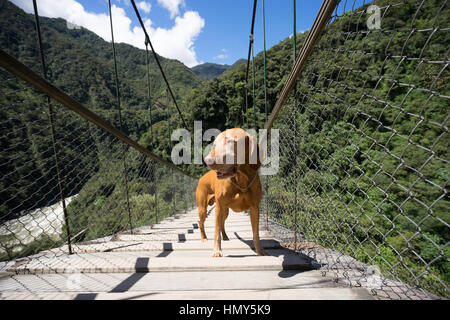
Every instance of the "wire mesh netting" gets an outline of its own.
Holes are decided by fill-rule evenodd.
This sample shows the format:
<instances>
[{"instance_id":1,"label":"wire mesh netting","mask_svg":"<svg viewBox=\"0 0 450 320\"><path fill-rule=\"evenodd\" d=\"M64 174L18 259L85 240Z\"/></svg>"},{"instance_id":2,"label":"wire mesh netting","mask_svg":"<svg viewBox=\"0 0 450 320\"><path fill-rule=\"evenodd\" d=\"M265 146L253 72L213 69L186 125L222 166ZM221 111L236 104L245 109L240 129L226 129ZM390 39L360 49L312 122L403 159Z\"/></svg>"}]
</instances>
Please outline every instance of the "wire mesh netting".
<instances>
[{"instance_id":1,"label":"wire mesh netting","mask_svg":"<svg viewBox=\"0 0 450 320\"><path fill-rule=\"evenodd\" d=\"M13 76L1 72L2 92L6 93L2 98L0 111L2 120L0 138L2 150L0 189L1 206L0 217L0 261L10 260L51 249L56 253L68 253L68 244L81 243L114 235L120 232L132 232L138 227L150 225L176 213L183 212L194 206L194 190L196 181L152 160L126 145L113 136L61 105L51 102L55 144L53 144L48 104L45 96L32 90ZM58 178L57 161L60 169Z\"/></svg>"},{"instance_id":2,"label":"wire mesh netting","mask_svg":"<svg viewBox=\"0 0 450 320\"><path fill-rule=\"evenodd\" d=\"M448 53L450 12L447 1L376 1L358 7L356 2L341 1L309 59L297 82L295 95L282 109L273 127L279 130L280 167L277 175L266 177L267 192L262 206L270 218L294 231L286 236L286 241L316 259L323 272L334 275L336 279L354 286L365 285L381 298L404 298L417 299L449 297L449 218L450 206L447 189L450 176L448 119L449 91ZM294 244L295 230L297 238Z\"/></svg>"},{"instance_id":3,"label":"wire mesh netting","mask_svg":"<svg viewBox=\"0 0 450 320\"><path fill-rule=\"evenodd\" d=\"M0 113L1 117L0 132L1 157L0 168L0 261L6 261L39 253L47 255L64 254L86 250L102 250L82 246L91 243L106 243L117 238L117 234L134 232L143 226L149 226L177 213L185 212L194 205L194 189L197 181L147 157L104 130L42 94L9 73L0 71ZM64 22L39 17L44 23L40 29L38 14L36 10L34 17L20 13L12 26L6 26L0 36L8 53L67 93L114 126L145 147L151 149L156 142L151 130L151 93L149 80L148 97L123 78L123 67L125 63L124 46L119 46L117 59L110 46L102 46L100 54L105 57L106 63L91 64L88 70L80 66L80 59L89 59L89 48L83 48L66 41L53 41L58 38L54 28L75 37L89 36L88 32ZM166 109L155 112L157 119L175 122L178 115L172 115L170 103L166 102ZM150 63L149 57L142 52L136 57L144 67ZM166 150L158 150L164 159L168 158ZM170 128L166 128L165 135L170 142ZM1 6L10 9L10 4L1 1ZM23 32L30 29L36 32Z\"/></svg>"}]
</instances>

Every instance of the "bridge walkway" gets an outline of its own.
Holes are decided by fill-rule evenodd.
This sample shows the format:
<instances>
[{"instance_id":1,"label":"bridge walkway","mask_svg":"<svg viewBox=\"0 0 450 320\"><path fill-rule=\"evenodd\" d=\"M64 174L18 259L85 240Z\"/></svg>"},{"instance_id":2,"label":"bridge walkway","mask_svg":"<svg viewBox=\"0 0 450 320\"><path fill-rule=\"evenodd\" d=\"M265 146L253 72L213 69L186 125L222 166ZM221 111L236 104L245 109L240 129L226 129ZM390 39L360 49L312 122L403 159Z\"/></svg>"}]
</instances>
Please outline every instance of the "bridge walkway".
<instances>
[{"instance_id":1,"label":"bridge walkway","mask_svg":"<svg viewBox=\"0 0 450 320\"><path fill-rule=\"evenodd\" d=\"M0 277L0 299L196 299L264 299L373 299L366 288L350 288L337 283L330 278L322 276L319 271L312 268L309 257L284 247L274 234L265 229L264 223L259 224L262 244L269 256L257 256L253 249L251 226L248 214L231 212L226 222L226 228L230 241L222 241L224 258L212 258L214 219L209 216L204 224L209 241L201 242L199 234L197 208L165 219L158 224L141 227L129 232L124 232L113 236L73 245L74 254L68 255L65 247L53 249L37 256L7 263Z\"/></svg>"}]
</instances>

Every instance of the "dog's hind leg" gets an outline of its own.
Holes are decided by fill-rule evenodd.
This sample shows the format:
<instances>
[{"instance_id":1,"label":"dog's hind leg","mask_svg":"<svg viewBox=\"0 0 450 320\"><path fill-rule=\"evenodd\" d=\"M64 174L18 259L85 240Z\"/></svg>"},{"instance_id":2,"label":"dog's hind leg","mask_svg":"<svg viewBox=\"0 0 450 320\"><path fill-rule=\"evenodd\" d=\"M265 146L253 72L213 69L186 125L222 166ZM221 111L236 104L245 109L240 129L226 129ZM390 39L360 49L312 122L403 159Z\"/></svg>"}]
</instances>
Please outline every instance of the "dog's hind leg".
<instances>
[{"instance_id":1,"label":"dog's hind leg","mask_svg":"<svg viewBox=\"0 0 450 320\"><path fill-rule=\"evenodd\" d=\"M208 206L210 206L214 205L215 201L215 196L214 194L210 194L209 196L208 194Z\"/></svg>"},{"instance_id":2,"label":"dog's hind leg","mask_svg":"<svg viewBox=\"0 0 450 320\"><path fill-rule=\"evenodd\" d=\"M225 231L225 222L227 218L229 213L229 209L227 209L224 213L221 220L221 228L222 236L223 240L228 241L226 240L230 240L229 239Z\"/></svg>"},{"instance_id":3,"label":"dog's hind leg","mask_svg":"<svg viewBox=\"0 0 450 320\"><path fill-rule=\"evenodd\" d=\"M207 208L205 207L200 207L199 205L199 225L201 237L201 241L204 242L208 241L207 240L207 238L204 227L204 223L206 219L207 213Z\"/></svg>"}]
</instances>

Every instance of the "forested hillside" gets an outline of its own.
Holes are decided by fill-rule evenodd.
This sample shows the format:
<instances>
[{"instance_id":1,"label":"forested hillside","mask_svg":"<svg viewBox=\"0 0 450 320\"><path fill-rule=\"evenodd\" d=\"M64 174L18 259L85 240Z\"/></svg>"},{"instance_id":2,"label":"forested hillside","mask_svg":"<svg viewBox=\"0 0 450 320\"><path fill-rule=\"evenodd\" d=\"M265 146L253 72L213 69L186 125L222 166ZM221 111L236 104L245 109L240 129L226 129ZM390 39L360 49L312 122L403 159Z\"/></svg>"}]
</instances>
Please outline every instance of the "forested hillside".
<instances>
[{"instance_id":1,"label":"forested hillside","mask_svg":"<svg viewBox=\"0 0 450 320\"><path fill-rule=\"evenodd\" d=\"M76 99L85 104L101 107L106 109L111 108L112 102L107 98L115 96L113 76L113 56L110 44L92 32L86 29L68 29L66 20L41 17L42 38L50 77L55 84L73 95ZM34 19L33 15L27 14L7 0L0 0L0 7L0 44L7 52L21 61L34 70L40 72L40 59L38 51ZM138 49L127 44L119 43L116 47L121 86L121 92L125 106L135 108L147 108L145 101L147 96L145 50ZM179 61L158 57L169 80L176 97L180 99L193 88L199 87L201 80L187 67ZM150 83L152 98L158 98L166 88L159 70L150 51Z\"/></svg>"},{"instance_id":2,"label":"forested hillside","mask_svg":"<svg viewBox=\"0 0 450 320\"><path fill-rule=\"evenodd\" d=\"M55 200L55 196L49 189L56 176L55 168L51 166L52 152L48 147L51 141L44 97L30 90L20 90L23 86L15 79L2 70L0 87L1 95L0 117L5 120L1 126L0 141L3 150L0 169L3 177L0 186L1 199L10 199L1 206L0 220L12 218L21 211L41 206ZM40 17L42 38L49 80L58 87L92 110L98 113L119 128L119 115L117 105L113 58L111 44L86 29L69 29L65 20ZM149 107L158 101L165 100L167 95L164 82L151 52L149 53L151 102L147 96L146 52L126 44L116 44L123 125L122 130L136 140L149 129L150 123ZM0 0L0 47L39 74L41 74L41 63L36 33L34 16L26 13L7 0ZM159 57L172 89L184 112L183 98L194 88L198 88L202 81L187 67L178 61ZM81 163L74 161L79 155L75 151L63 147L61 156L65 172L72 172L75 167L98 163L98 158L86 154ZM56 117L61 128L68 127L74 128L74 133L86 127L85 120ZM151 116L154 124L177 116L166 108L154 108ZM81 143L80 138L69 135L61 130L56 130L58 140L62 146L70 144ZM88 172L70 183L66 188L72 193L78 192L89 176ZM46 182L47 187L38 184ZM63 109L56 107L56 112ZM19 179L21 184L15 184Z\"/></svg>"},{"instance_id":3,"label":"forested hillside","mask_svg":"<svg viewBox=\"0 0 450 320\"><path fill-rule=\"evenodd\" d=\"M336 247L366 263L378 265L384 274L441 295L449 296L442 283L450 283L449 241L450 205L446 190L450 176L450 141L447 130L449 112L450 74L447 67L450 33L444 30L450 26L450 8L445 1L434 0L422 2L410 1L386 11L381 21L383 30L392 31L364 33L367 28L358 14L344 14L331 24L306 67L297 88L300 111L297 120L300 135L297 139L298 151L296 165L301 175L298 185L303 202L309 204L300 208L307 237L329 246L332 241ZM325 216L314 221L307 219L312 213ZM283 162L281 171L289 170L291 163ZM376 1L379 7L388 7L388 1ZM326 239L326 234L335 234L335 240ZM316 203L322 203L322 208L317 207Z\"/></svg>"}]
</instances>

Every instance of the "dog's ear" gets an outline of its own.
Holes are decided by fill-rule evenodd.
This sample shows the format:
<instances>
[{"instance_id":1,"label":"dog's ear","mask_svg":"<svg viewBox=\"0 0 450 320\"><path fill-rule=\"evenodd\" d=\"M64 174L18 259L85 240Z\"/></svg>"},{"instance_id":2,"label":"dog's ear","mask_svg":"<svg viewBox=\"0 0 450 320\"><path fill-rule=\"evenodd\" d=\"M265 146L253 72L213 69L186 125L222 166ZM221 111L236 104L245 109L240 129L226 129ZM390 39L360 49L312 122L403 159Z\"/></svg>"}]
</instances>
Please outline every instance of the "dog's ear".
<instances>
[{"instance_id":1,"label":"dog's ear","mask_svg":"<svg viewBox=\"0 0 450 320\"><path fill-rule=\"evenodd\" d=\"M249 160L249 161L245 163L248 163L253 169L258 170L262 163L265 159L266 155L265 156L265 151L257 142L256 138L250 135L246 137L246 140L248 140Z\"/></svg>"}]
</instances>

